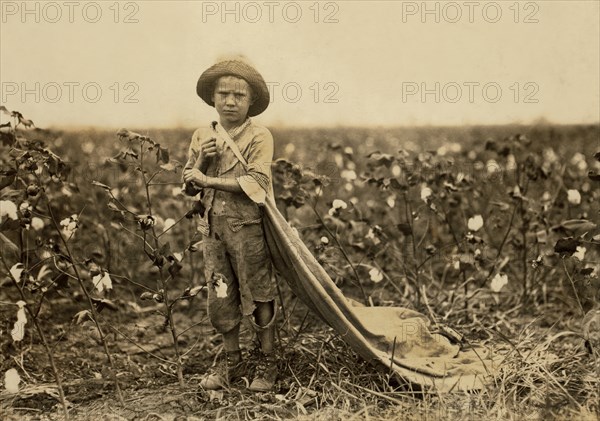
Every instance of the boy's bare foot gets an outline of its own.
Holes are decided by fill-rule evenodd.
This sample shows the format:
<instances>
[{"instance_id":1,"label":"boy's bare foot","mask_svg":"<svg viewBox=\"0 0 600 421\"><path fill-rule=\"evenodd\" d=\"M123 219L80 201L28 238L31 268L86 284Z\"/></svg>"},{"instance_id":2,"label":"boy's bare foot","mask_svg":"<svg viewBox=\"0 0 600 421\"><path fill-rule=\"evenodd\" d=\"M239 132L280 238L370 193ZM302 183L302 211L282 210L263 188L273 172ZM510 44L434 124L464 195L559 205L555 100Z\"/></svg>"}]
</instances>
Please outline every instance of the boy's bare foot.
<instances>
[{"instance_id":1,"label":"boy's bare foot","mask_svg":"<svg viewBox=\"0 0 600 421\"><path fill-rule=\"evenodd\" d=\"M201 380L200 385L203 388L207 390L216 390L226 387L235 380L241 378L244 373L244 366L242 361L241 350L235 351L225 352L225 356L223 356L215 367Z\"/></svg>"},{"instance_id":2,"label":"boy's bare foot","mask_svg":"<svg viewBox=\"0 0 600 421\"><path fill-rule=\"evenodd\" d=\"M254 379L248 389L255 392L266 392L272 389L276 381L278 369L277 365L277 361L273 353L265 354L261 353L256 369Z\"/></svg>"}]
</instances>

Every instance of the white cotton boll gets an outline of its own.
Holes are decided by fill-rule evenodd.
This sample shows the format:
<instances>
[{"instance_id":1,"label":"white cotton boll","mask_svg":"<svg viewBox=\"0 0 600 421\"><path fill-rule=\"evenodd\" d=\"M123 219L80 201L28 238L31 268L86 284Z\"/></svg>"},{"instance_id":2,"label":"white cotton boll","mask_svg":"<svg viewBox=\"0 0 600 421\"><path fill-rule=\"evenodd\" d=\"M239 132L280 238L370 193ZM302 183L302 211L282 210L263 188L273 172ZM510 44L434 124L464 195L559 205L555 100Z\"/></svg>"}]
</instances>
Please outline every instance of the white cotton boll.
<instances>
[{"instance_id":1,"label":"white cotton boll","mask_svg":"<svg viewBox=\"0 0 600 421\"><path fill-rule=\"evenodd\" d=\"M327 245L325 244L329 244L329 238L325 236L322 236L320 239L321 243Z\"/></svg>"},{"instance_id":2,"label":"white cotton boll","mask_svg":"<svg viewBox=\"0 0 600 421\"><path fill-rule=\"evenodd\" d=\"M86 142L81 145L83 153L90 154L94 151L95 147L94 143L90 141L89 141L87 142Z\"/></svg>"},{"instance_id":3,"label":"white cotton boll","mask_svg":"<svg viewBox=\"0 0 600 421\"><path fill-rule=\"evenodd\" d=\"M105 290L105 289L108 290L112 289L112 281L108 273L109 272L102 271L101 273L93 277L92 280L98 292L101 292Z\"/></svg>"},{"instance_id":4,"label":"white cotton boll","mask_svg":"<svg viewBox=\"0 0 600 421\"><path fill-rule=\"evenodd\" d=\"M550 164L557 162L559 158L554 149L550 148L546 148L545 150L544 148L543 155L544 161L548 162Z\"/></svg>"},{"instance_id":5,"label":"white cotton boll","mask_svg":"<svg viewBox=\"0 0 600 421\"><path fill-rule=\"evenodd\" d=\"M24 267L22 263L17 263L11 267L10 272L11 276L18 282L16 283L20 282L22 271L23 273Z\"/></svg>"},{"instance_id":6,"label":"white cotton boll","mask_svg":"<svg viewBox=\"0 0 600 421\"><path fill-rule=\"evenodd\" d=\"M374 244L375 245L377 245L381 243L380 239L376 236L374 231L371 227L365 237L366 239L370 239Z\"/></svg>"},{"instance_id":7,"label":"white cotton boll","mask_svg":"<svg viewBox=\"0 0 600 421\"><path fill-rule=\"evenodd\" d=\"M23 201L19 206L19 210L22 214L23 213L28 211L31 212L33 209L30 203L26 201Z\"/></svg>"},{"instance_id":8,"label":"white cotton boll","mask_svg":"<svg viewBox=\"0 0 600 421\"><path fill-rule=\"evenodd\" d=\"M467 225L469 230L475 232L482 228L484 222L482 216L480 215L475 215L474 217L470 218L469 217L468 223Z\"/></svg>"},{"instance_id":9,"label":"white cotton boll","mask_svg":"<svg viewBox=\"0 0 600 421\"><path fill-rule=\"evenodd\" d=\"M347 208L347 204L342 200L338 199L334 199L332 203L332 207L335 209L345 209Z\"/></svg>"},{"instance_id":10,"label":"white cotton boll","mask_svg":"<svg viewBox=\"0 0 600 421\"><path fill-rule=\"evenodd\" d=\"M581 261L583 261L585 256L586 251L587 251L585 247L581 246L577 246L576 251L576 252L571 255Z\"/></svg>"},{"instance_id":11,"label":"white cotton boll","mask_svg":"<svg viewBox=\"0 0 600 421\"><path fill-rule=\"evenodd\" d=\"M517 164L515 156L513 154L509 154L507 157L507 161L506 168L507 170L512 171L516 170L517 166Z\"/></svg>"},{"instance_id":12,"label":"white cotton boll","mask_svg":"<svg viewBox=\"0 0 600 421\"><path fill-rule=\"evenodd\" d=\"M428 187L423 187L421 190L420 194L421 200L427 203L427 202L429 198L432 194L432 190Z\"/></svg>"},{"instance_id":13,"label":"white cotton boll","mask_svg":"<svg viewBox=\"0 0 600 421\"><path fill-rule=\"evenodd\" d=\"M497 161L493 159L491 159L487 161L486 166L487 173L491 175L501 171L501 167Z\"/></svg>"},{"instance_id":14,"label":"white cotton boll","mask_svg":"<svg viewBox=\"0 0 600 421\"><path fill-rule=\"evenodd\" d=\"M398 165L394 165L392 168L392 175L395 177L399 177L401 174L401 167Z\"/></svg>"},{"instance_id":15,"label":"white cotton boll","mask_svg":"<svg viewBox=\"0 0 600 421\"><path fill-rule=\"evenodd\" d=\"M462 148L462 146L460 143L456 142L452 142L447 145L449 151L453 153L457 153L461 152Z\"/></svg>"},{"instance_id":16,"label":"white cotton boll","mask_svg":"<svg viewBox=\"0 0 600 421\"><path fill-rule=\"evenodd\" d=\"M7 392L15 394L19 392L19 386L21 379L19 374L16 369L13 368L6 371L4 378L4 384Z\"/></svg>"},{"instance_id":17,"label":"white cotton boll","mask_svg":"<svg viewBox=\"0 0 600 421\"><path fill-rule=\"evenodd\" d=\"M490 286L493 292L499 292L508 282L508 278L506 274L501 273L497 273L492 280Z\"/></svg>"},{"instance_id":18,"label":"white cotton boll","mask_svg":"<svg viewBox=\"0 0 600 421\"><path fill-rule=\"evenodd\" d=\"M383 273L379 270L376 268L374 268L369 271L369 275L372 282L377 283L383 280Z\"/></svg>"},{"instance_id":19,"label":"white cotton boll","mask_svg":"<svg viewBox=\"0 0 600 421\"><path fill-rule=\"evenodd\" d=\"M33 217L31 220L31 226L34 230L39 231L43 229L45 225L44 221L41 218L37 217Z\"/></svg>"},{"instance_id":20,"label":"white cotton boll","mask_svg":"<svg viewBox=\"0 0 600 421\"><path fill-rule=\"evenodd\" d=\"M17 220L18 218L17 211L17 207L13 202L6 200L1 200L0 203L0 222L6 217L13 220Z\"/></svg>"},{"instance_id":21,"label":"white cotton boll","mask_svg":"<svg viewBox=\"0 0 600 421\"><path fill-rule=\"evenodd\" d=\"M344 201L339 199L335 199L332 203L332 207L329 209L328 214L331 216L335 216L336 212L340 209L346 209L348 205Z\"/></svg>"},{"instance_id":22,"label":"white cotton boll","mask_svg":"<svg viewBox=\"0 0 600 421\"><path fill-rule=\"evenodd\" d=\"M576 152L573 156L570 162L577 167L580 171L584 171L587 170L588 166L587 164L585 155L579 152Z\"/></svg>"},{"instance_id":23,"label":"white cotton boll","mask_svg":"<svg viewBox=\"0 0 600 421\"><path fill-rule=\"evenodd\" d=\"M78 215L74 214L70 216L72 217L66 218L60 221L60 225L62 228L62 232L63 234L67 239L73 236L78 227Z\"/></svg>"},{"instance_id":24,"label":"white cotton boll","mask_svg":"<svg viewBox=\"0 0 600 421\"><path fill-rule=\"evenodd\" d=\"M581 196L578 190L574 189L567 190L567 194L568 202L573 205L579 205L581 202Z\"/></svg>"},{"instance_id":25,"label":"white cotton boll","mask_svg":"<svg viewBox=\"0 0 600 421\"><path fill-rule=\"evenodd\" d=\"M65 186L64 185L61 189L61 193L67 197L69 197L73 194L71 190Z\"/></svg>"},{"instance_id":26,"label":"white cotton boll","mask_svg":"<svg viewBox=\"0 0 600 421\"><path fill-rule=\"evenodd\" d=\"M173 196L177 196L181 195L183 190L182 189L181 187L173 187L172 190L172 194Z\"/></svg>"},{"instance_id":27,"label":"white cotton boll","mask_svg":"<svg viewBox=\"0 0 600 421\"><path fill-rule=\"evenodd\" d=\"M285 155L289 156L294 152L296 148L294 144L293 143L289 143L285 145L284 151Z\"/></svg>"},{"instance_id":28,"label":"white cotton boll","mask_svg":"<svg viewBox=\"0 0 600 421\"><path fill-rule=\"evenodd\" d=\"M346 180L348 181L352 181L357 179L357 175L355 171L353 170L342 170L340 176Z\"/></svg>"},{"instance_id":29,"label":"white cotton boll","mask_svg":"<svg viewBox=\"0 0 600 421\"><path fill-rule=\"evenodd\" d=\"M387 205L391 208L394 208L395 206L395 196L389 196L386 201Z\"/></svg>"},{"instance_id":30,"label":"white cotton boll","mask_svg":"<svg viewBox=\"0 0 600 421\"><path fill-rule=\"evenodd\" d=\"M25 313L25 309L24 307L26 303L23 301L18 301L17 304L19 308L17 312L17 320L14 324L13 328L11 332L11 336L14 342L19 342L24 338L25 330L25 326L27 323L27 318Z\"/></svg>"},{"instance_id":31,"label":"white cotton boll","mask_svg":"<svg viewBox=\"0 0 600 421\"><path fill-rule=\"evenodd\" d=\"M170 228L175 225L176 221L172 218L167 218L164 222L164 229L165 231L169 229Z\"/></svg>"}]
</instances>

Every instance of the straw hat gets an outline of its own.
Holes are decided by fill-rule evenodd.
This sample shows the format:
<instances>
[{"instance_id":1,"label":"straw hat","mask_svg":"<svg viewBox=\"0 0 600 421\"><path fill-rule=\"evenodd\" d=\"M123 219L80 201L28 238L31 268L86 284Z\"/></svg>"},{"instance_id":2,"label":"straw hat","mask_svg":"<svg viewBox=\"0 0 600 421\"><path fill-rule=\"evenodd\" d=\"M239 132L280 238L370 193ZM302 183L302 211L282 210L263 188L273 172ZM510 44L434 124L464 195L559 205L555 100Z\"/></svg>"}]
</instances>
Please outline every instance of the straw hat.
<instances>
[{"instance_id":1,"label":"straw hat","mask_svg":"<svg viewBox=\"0 0 600 421\"><path fill-rule=\"evenodd\" d=\"M214 107L214 103L212 99L215 84L221 76L233 76L244 79L251 87L254 95L255 101L249 108L248 115L252 117L261 113L268 107L270 100L269 92L266 84L263 78L255 68L248 64L240 60L225 60L215 64L202 73L198 81L196 90L198 95L208 104Z\"/></svg>"}]
</instances>

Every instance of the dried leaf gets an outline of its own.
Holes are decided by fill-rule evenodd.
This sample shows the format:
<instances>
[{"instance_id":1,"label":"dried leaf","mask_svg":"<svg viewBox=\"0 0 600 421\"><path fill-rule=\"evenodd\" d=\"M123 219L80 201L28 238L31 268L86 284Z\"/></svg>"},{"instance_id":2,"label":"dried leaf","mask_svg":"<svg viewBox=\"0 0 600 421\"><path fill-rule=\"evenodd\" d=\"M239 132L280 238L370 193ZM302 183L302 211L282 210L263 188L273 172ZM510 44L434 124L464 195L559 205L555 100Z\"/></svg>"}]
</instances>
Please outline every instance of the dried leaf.
<instances>
[{"instance_id":1,"label":"dried leaf","mask_svg":"<svg viewBox=\"0 0 600 421\"><path fill-rule=\"evenodd\" d=\"M147 291L145 292L144 292L140 295L140 299L143 300L152 300L153 298L154 293Z\"/></svg>"},{"instance_id":2,"label":"dried leaf","mask_svg":"<svg viewBox=\"0 0 600 421\"><path fill-rule=\"evenodd\" d=\"M367 155L368 158L375 163L376 166L384 166L389 168L392 163L393 163L395 159L393 155L382 153L378 151L376 151Z\"/></svg>"},{"instance_id":3,"label":"dried leaf","mask_svg":"<svg viewBox=\"0 0 600 421\"><path fill-rule=\"evenodd\" d=\"M73 319L75 323L75 324L79 324L83 323L87 319L92 320L90 311L88 310L82 310L74 315Z\"/></svg>"},{"instance_id":4,"label":"dried leaf","mask_svg":"<svg viewBox=\"0 0 600 421\"><path fill-rule=\"evenodd\" d=\"M105 308L108 308L109 310L116 311L118 310L118 306L112 301L107 299L100 299L94 298L92 297L91 299L95 306L97 311L100 312Z\"/></svg>"},{"instance_id":5,"label":"dried leaf","mask_svg":"<svg viewBox=\"0 0 600 421\"><path fill-rule=\"evenodd\" d=\"M580 244L579 240L575 239L572 236L567 238L562 238L558 240L554 247L554 252L561 254L565 254L570 256L575 253L577 248Z\"/></svg>"},{"instance_id":6,"label":"dried leaf","mask_svg":"<svg viewBox=\"0 0 600 421\"><path fill-rule=\"evenodd\" d=\"M595 181L600 182L600 174L592 170L588 172L588 178L589 178L593 181Z\"/></svg>"},{"instance_id":7,"label":"dried leaf","mask_svg":"<svg viewBox=\"0 0 600 421\"><path fill-rule=\"evenodd\" d=\"M110 192L111 188L110 186L104 184L94 180L92 180L91 184L95 186L101 187L101 188L105 189L105 190Z\"/></svg>"},{"instance_id":8,"label":"dried leaf","mask_svg":"<svg viewBox=\"0 0 600 421\"><path fill-rule=\"evenodd\" d=\"M576 237L584 234L597 228L597 224L585 219L572 219L563 221L560 225L553 227L553 230L558 230L563 229L569 234Z\"/></svg>"}]
</instances>

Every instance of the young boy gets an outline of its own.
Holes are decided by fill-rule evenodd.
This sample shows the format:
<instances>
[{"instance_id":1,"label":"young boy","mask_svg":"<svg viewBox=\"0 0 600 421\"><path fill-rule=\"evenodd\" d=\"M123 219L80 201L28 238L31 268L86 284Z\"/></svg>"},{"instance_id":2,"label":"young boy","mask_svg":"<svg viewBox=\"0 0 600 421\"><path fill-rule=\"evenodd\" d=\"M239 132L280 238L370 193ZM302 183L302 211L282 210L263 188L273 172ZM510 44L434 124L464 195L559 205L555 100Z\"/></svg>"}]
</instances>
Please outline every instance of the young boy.
<instances>
[{"instance_id":1,"label":"young boy","mask_svg":"<svg viewBox=\"0 0 600 421\"><path fill-rule=\"evenodd\" d=\"M201 208L198 229L203 235L203 251L208 292L208 311L211 324L223 337L225 356L213 371L202 379L201 386L206 389L220 389L244 374L239 341L240 323L243 317L249 317L256 329L261 349L261 355L250 390L255 391L268 391L273 387L278 368L274 354L274 302L276 286L272 279L272 266L262 229L262 211L257 202L266 194L273 195L270 164L273 158L273 139L268 129L254 123L250 118L263 112L269 106L269 91L263 78L252 66L240 60L220 61L205 71L198 80L197 93L208 104L215 108L220 118L219 124L225 129L247 162L247 167L240 162L233 151L216 131L216 122L199 129L193 134L183 175L187 194L194 195L200 193Z\"/></svg>"}]
</instances>

